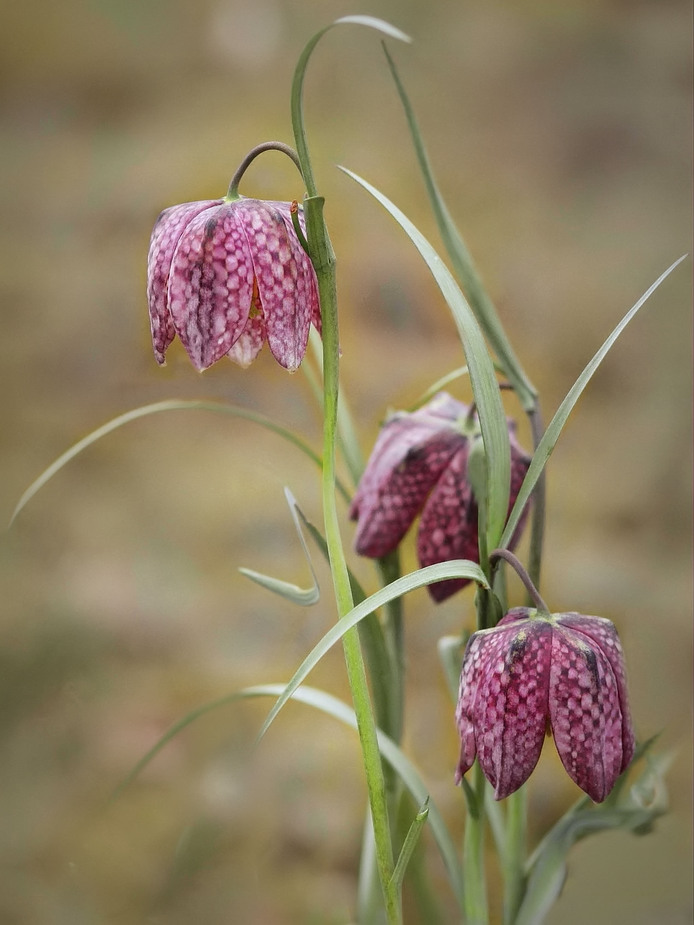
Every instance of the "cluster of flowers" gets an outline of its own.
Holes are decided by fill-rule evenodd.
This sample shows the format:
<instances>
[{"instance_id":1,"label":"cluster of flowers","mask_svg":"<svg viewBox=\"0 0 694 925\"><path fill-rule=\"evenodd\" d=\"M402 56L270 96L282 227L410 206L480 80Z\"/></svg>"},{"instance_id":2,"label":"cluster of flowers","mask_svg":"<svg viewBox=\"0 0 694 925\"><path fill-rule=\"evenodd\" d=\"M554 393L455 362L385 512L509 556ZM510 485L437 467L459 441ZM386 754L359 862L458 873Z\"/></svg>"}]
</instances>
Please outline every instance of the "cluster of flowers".
<instances>
[{"instance_id":1,"label":"cluster of flowers","mask_svg":"<svg viewBox=\"0 0 694 925\"><path fill-rule=\"evenodd\" d=\"M517 608L506 614L495 627L472 634L464 654L456 718L462 746L456 777L458 783L477 758L498 799L506 798L527 780L538 761L546 732L552 731L561 760L572 779L596 802L603 801L633 756L634 740L627 698L622 650L613 623L599 617ZM161 365L176 333L197 370L206 369L225 355L245 366L254 360L266 340L279 364L295 371L304 357L311 322L320 332L320 311L315 271L291 220L295 204L238 198L188 203L170 208L160 214L152 235L148 266L148 298L154 354ZM418 515L417 555L422 566L458 558L478 561L477 504L467 470L470 452L481 435L475 410L442 392L416 412L394 414L384 424L351 505L350 517L357 521L355 548L362 555L379 559L397 547ZM514 504L531 459L516 442L514 422L508 421L511 456L510 506ZM453 579L428 586L434 600L443 601L469 582Z\"/></svg>"}]
</instances>

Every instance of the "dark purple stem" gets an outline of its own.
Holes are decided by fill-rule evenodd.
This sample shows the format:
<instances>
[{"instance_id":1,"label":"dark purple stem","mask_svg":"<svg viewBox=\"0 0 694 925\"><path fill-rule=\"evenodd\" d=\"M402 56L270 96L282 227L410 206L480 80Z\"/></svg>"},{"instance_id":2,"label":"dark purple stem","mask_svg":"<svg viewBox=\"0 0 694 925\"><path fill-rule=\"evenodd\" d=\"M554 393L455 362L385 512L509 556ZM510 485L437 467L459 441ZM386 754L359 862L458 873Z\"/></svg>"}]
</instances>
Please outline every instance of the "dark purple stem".
<instances>
[{"instance_id":1,"label":"dark purple stem","mask_svg":"<svg viewBox=\"0 0 694 925\"><path fill-rule=\"evenodd\" d=\"M260 144L253 148L246 156L236 171L230 183L227 198L234 199L238 197L238 187L245 172L256 157L263 152L270 150L276 150L288 156L296 166L303 179L303 174L298 156L295 150L285 143L278 141L270 141Z\"/></svg>"},{"instance_id":2,"label":"dark purple stem","mask_svg":"<svg viewBox=\"0 0 694 925\"><path fill-rule=\"evenodd\" d=\"M520 578L528 592L533 602L539 610L549 613L549 609L537 590L528 573L524 567L514 554L506 549L495 549L489 556L490 565L501 558L510 564L516 572Z\"/></svg>"}]
</instances>

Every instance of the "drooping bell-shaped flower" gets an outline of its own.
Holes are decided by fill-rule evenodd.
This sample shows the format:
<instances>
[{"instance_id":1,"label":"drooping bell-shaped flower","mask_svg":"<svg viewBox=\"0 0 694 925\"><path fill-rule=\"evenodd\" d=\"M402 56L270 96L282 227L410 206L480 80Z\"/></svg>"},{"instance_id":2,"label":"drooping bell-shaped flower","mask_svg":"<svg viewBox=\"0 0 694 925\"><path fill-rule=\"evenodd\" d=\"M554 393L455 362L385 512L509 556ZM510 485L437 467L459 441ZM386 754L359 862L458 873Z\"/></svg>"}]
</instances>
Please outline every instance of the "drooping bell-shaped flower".
<instances>
[{"instance_id":1,"label":"drooping bell-shaped flower","mask_svg":"<svg viewBox=\"0 0 694 925\"><path fill-rule=\"evenodd\" d=\"M195 368L203 371L226 355L243 366L251 364L267 339L272 354L282 366L291 371L296 370L304 357L311 322L320 330L320 311L315 271L292 225L290 203L239 198L185 203L162 211L152 233L148 262L148 299L154 353L158 363L164 364L166 351L177 333ZM303 226L303 214L299 212L299 221Z\"/></svg>"},{"instance_id":2,"label":"drooping bell-shaped flower","mask_svg":"<svg viewBox=\"0 0 694 925\"><path fill-rule=\"evenodd\" d=\"M607 619L575 613L551 614L538 610L521 607L510 610L494 628L476 632L470 637L464 654L456 719L462 744L456 782L471 768L476 755L485 775L495 789L495 799L503 799L515 791L528 779L538 761L546 733L551 731L562 763L572 780L597 803L603 801L631 760L635 748L627 694L623 653L614 625Z\"/></svg>"},{"instance_id":3,"label":"drooping bell-shaped flower","mask_svg":"<svg viewBox=\"0 0 694 925\"><path fill-rule=\"evenodd\" d=\"M459 558L479 561L478 542L478 508L467 473L467 465L472 442L480 437L479 421L469 407L442 391L414 413L395 413L385 423L377 439L350 508L350 517L358 522L355 541L356 553L373 558L381 557L396 548L417 516L421 512L417 542L417 554L421 566ZM510 510L516 499L530 460L515 439L515 425L509 420L511 460ZM442 601L470 582L462 579L451 579L427 586L434 601ZM514 539L520 534L521 524Z\"/></svg>"}]
</instances>

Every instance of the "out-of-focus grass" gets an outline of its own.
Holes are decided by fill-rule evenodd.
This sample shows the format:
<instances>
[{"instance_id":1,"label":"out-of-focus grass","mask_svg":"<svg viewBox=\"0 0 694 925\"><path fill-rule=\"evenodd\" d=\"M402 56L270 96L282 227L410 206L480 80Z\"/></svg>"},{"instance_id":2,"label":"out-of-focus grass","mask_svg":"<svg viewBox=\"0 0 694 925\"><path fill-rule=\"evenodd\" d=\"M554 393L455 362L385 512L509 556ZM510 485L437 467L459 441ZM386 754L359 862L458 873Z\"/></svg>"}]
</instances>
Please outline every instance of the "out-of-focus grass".
<instances>
[{"instance_id":1,"label":"out-of-focus grass","mask_svg":"<svg viewBox=\"0 0 694 925\"><path fill-rule=\"evenodd\" d=\"M174 202L222 195L237 163L251 145L275 136L289 141L289 79L308 35L336 16L361 11L386 17L415 37L414 46L394 48L442 186L549 415L613 324L669 262L690 248L690 11L684 3L434 4L242 1L35 1L3 6L1 27L0 162L3 422L1 515L7 518L26 485L71 443L118 412L162 398L206 396L244 403L295 427L319 445L317 417L301 374L290 379L265 355L246 373L226 363L199 377L174 346L167 369L157 369L149 350L143 266L151 227L159 209ZM274 600L236 574L237 564L301 581L304 567L281 491L288 483L308 516L321 517L315 472L299 453L249 424L181 411L136 423L88 451L34 499L3 543L0 698L0 919L4 922L326 923L350 920L364 795L356 744L350 733L293 705L253 757L249 752L264 706L246 704L209 716L170 745L117 804L107 798L127 770L171 723L195 705L246 684L286 679L333 618L326 570L322 603L305 613ZM647 839L606 836L578 846L567 886L551 922L685 922L691 918L691 500L691 329L688 266L667 283L621 340L581 401L550 463L545 596L551 606L610 616L620 628L628 658L635 719L641 737L663 728L663 747L678 750L671 774L672 812ZM349 29L332 34L314 56L307 83L307 125L339 262L344 382L367 450L387 405L409 405L428 384L463 359L451 323L424 268L394 224L331 165L343 162L383 189L436 240L401 114L375 37ZM422 592L407 603L409 690L407 744L456 829L462 810L452 779L456 737L435 654L435 639L471 622L469 593L434 610ZM546 824L575 796L549 745L532 783L533 817ZM255 163L242 191L286 200L302 195L292 168L274 154ZM339 653L334 653L311 681L346 696ZM431 865L445 904L448 896L432 850ZM368 564L353 562L365 584L374 586Z\"/></svg>"}]
</instances>

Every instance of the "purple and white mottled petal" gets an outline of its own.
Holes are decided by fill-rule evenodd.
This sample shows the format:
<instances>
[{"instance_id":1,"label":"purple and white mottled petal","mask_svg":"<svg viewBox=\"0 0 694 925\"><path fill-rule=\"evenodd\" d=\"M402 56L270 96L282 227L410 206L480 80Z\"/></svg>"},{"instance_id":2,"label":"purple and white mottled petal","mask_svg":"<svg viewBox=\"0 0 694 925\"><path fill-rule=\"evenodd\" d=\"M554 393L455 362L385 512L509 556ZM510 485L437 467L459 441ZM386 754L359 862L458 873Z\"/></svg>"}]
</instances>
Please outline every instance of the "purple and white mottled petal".
<instances>
[{"instance_id":1,"label":"purple and white mottled petal","mask_svg":"<svg viewBox=\"0 0 694 925\"><path fill-rule=\"evenodd\" d=\"M322 330L322 323L316 274L310 259L302 247L302 258L301 263L305 279L306 288L311 306L311 322L320 334ZM272 202L268 204L277 208L286 222L291 237L295 236L295 232L292 217L291 204L284 202ZM299 208L298 215L299 224L306 239L306 225L304 211Z\"/></svg>"},{"instance_id":2,"label":"purple and white mottled petal","mask_svg":"<svg viewBox=\"0 0 694 925\"><path fill-rule=\"evenodd\" d=\"M605 618L583 615L576 613L555 614L558 624L570 627L573 631L586 638L586 643L599 647L611 666L617 686L622 725L622 758L620 773L624 771L631 761L634 753L635 739L629 706L624 655L619 638L613 623Z\"/></svg>"},{"instance_id":3,"label":"purple and white mottled petal","mask_svg":"<svg viewBox=\"0 0 694 925\"><path fill-rule=\"evenodd\" d=\"M205 370L228 352L247 324L253 291L253 268L245 237L236 216L237 203L226 202L195 217L188 225L181 237L174 253L169 282L169 307L175 328L191 360L198 370Z\"/></svg>"},{"instance_id":4,"label":"purple and white mottled petal","mask_svg":"<svg viewBox=\"0 0 694 925\"><path fill-rule=\"evenodd\" d=\"M182 233L191 220L204 211L221 204L221 200L185 203L165 209L159 216L152 232L148 257L147 292L153 346L156 360L159 365L165 364L165 354L175 335L175 329L168 309L168 287L170 270L174 252Z\"/></svg>"},{"instance_id":5,"label":"purple and white mottled petal","mask_svg":"<svg viewBox=\"0 0 694 925\"><path fill-rule=\"evenodd\" d=\"M551 653L551 626L547 622L523 620L513 624L476 634L471 638L478 641L471 657L480 663L469 671L476 680L472 704L465 694L465 665L461 689L459 732L469 734L467 723L474 729L477 755L486 777L495 788L495 799L503 799L519 788L529 777L539 758L542 748L547 720L547 702ZM461 761L465 746L461 739ZM471 751L468 743L466 761ZM459 775L465 766L464 761L459 769Z\"/></svg>"},{"instance_id":6,"label":"purple and white mottled petal","mask_svg":"<svg viewBox=\"0 0 694 925\"><path fill-rule=\"evenodd\" d=\"M235 203L237 214L242 225L253 264L253 270L265 320L268 344L277 361L288 370L293 371L298 368L305 353L311 318L310 294L306 285L303 263L308 260L292 228L290 233L281 212L270 203L251 200L242 200Z\"/></svg>"},{"instance_id":7,"label":"purple and white mottled petal","mask_svg":"<svg viewBox=\"0 0 694 925\"><path fill-rule=\"evenodd\" d=\"M465 650L461 672L458 699L455 716L457 726L461 741L460 757L455 775L455 783L459 785L463 776L473 765L476 755L475 729L473 719L473 710L479 681L485 662L482 656L484 633L475 633L469 639Z\"/></svg>"},{"instance_id":8,"label":"purple and white mottled petal","mask_svg":"<svg viewBox=\"0 0 694 925\"><path fill-rule=\"evenodd\" d=\"M450 464L433 490L423 510L418 533L418 559L422 566L458 558L468 559L475 562L479 562L478 539L478 508L471 487L466 478L467 454L458 453L451 460ZM514 504L529 464L528 456L511 446L511 480L509 506L509 513ZM468 579L452 579L427 586L433 600L441 602L470 583ZM520 537L527 516L528 506L526 506L509 545L512 550Z\"/></svg>"},{"instance_id":9,"label":"purple and white mottled petal","mask_svg":"<svg viewBox=\"0 0 694 925\"><path fill-rule=\"evenodd\" d=\"M434 399L413 413L399 412L391 415L383 425L377 439L351 505L349 515L351 519L363 519L378 502L379 495L390 476L391 471L402 464L410 450L423 444L443 429L448 430L457 417L468 412L467 406L457 402L445 393L439 393ZM458 412L446 417L438 412L443 405L448 412L453 405Z\"/></svg>"},{"instance_id":10,"label":"purple and white mottled petal","mask_svg":"<svg viewBox=\"0 0 694 925\"><path fill-rule=\"evenodd\" d=\"M432 491L423 509L419 525L417 541L417 554L420 565L425 566L444 561L461 558L478 562L477 529L478 511L470 485L466 478L468 450L467 442L463 437L464 442L452 456ZM428 591L435 601L442 601L469 583L469 579L452 579L428 585Z\"/></svg>"},{"instance_id":11,"label":"purple and white mottled petal","mask_svg":"<svg viewBox=\"0 0 694 925\"><path fill-rule=\"evenodd\" d=\"M488 638L485 653L486 664L478 686L472 719L475 727L478 759L486 777L495 789L495 799L505 798L527 780L535 766L541 752L547 717L546 706L547 684L542 685L544 662L528 664L530 674L527 695L529 702L521 713L520 736L515 735L514 718L509 698L513 660L509 657L516 640L521 637L518 645L523 663L530 661L522 656L529 636L527 629L511 626L496 629ZM520 705L519 682L515 677L515 689Z\"/></svg>"},{"instance_id":12,"label":"purple and white mottled petal","mask_svg":"<svg viewBox=\"0 0 694 925\"><path fill-rule=\"evenodd\" d=\"M456 422L467 418L470 410L469 406L455 399L448 392L442 391L435 394L434 397L414 413L419 416L432 418L433 420L439 419L443 422ZM477 422L477 416L473 414L473 420Z\"/></svg>"},{"instance_id":13,"label":"purple and white mottled petal","mask_svg":"<svg viewBox=\"0 0 694 925\"><path fill-rule=\"evenodd\" d=\"M623 756L622 737L622 720L616 679L609 662L599 647L565 625L556 625L553 632L549 703L550 721L558 753L567 772L577 785L589 795L594 802L602 802L611 790L621 769Z\"/></svg>"},{"instance_id":14,"label":"purple and white mottled petal","mask_svg":"<svg viewBox=\"0 0 694 925\"><path fill-rule=\"evenodd\" d=\"M429 429L414 421L405 430L398 428L398 422L394 422L390 440L384 441L384 454L378 458L377 466L381 479L377 484L369 483L368 477L353 505L353 510L358 510L359 522L354 547L359 554L374 557L383 556L397 546L421 508L431 490L457 450L466 444L466 438L451 429L440 430L422 441L423 433Z\"/></svg>"},{"instance_id":15,"label":"purple and white mottled petal","mask_svg":"<svg viewBox=\"0 0 694 925\"><path fill-rule=\"evenodd\" d=\"M256 358L260 352L266 339L266 329L263 316L260 312L249 318L245 328L228 353L228 357L243 368L247 368Z\"/></svg>"},{"instance_id":16,"label":"purple and white mottled petal","mask_svg":"<svg viewBox=\"0 0 694 925\"><path fill-rule=\"evenodd\" d=\"M380 493L390 477L391 471L402 464L410 450L424 443L437 432L438 428L428 422L420 421L408 413L400 412L390 416L382 426L350 506L349 515L352 520L365 518L378 503Z\"/></svg>"}]
</instances>

